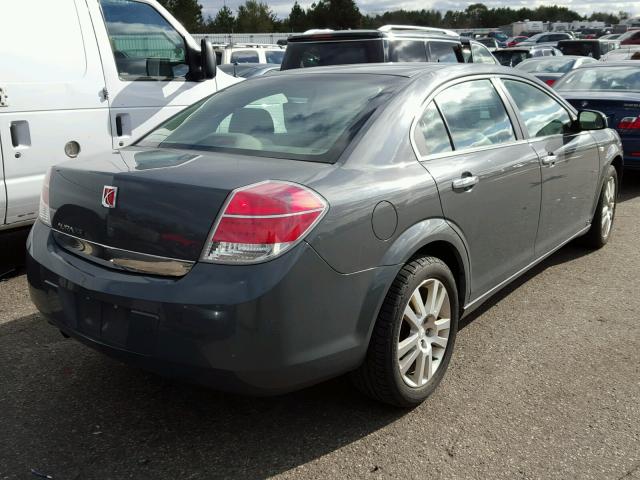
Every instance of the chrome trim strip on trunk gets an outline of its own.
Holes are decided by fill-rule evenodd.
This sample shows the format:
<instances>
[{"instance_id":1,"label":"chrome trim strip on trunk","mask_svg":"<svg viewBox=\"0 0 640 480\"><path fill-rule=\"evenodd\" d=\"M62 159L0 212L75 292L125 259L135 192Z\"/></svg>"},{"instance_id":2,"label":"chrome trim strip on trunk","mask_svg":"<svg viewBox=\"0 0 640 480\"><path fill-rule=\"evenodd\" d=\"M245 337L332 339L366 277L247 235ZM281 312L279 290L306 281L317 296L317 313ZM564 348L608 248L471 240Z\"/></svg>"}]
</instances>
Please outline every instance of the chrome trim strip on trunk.
<instances>
[{"instance_id":1,"label":"chrome trim strip on trunk","mask_svg":"<svg viewBox=\"0 0 640 480\"><path fill-rule=\"evenodd\" d=\"M96 242L92 242L52 228L54 238L59 245L69 251L85 259L106 267L136 273L140 273L164 276L181 277L187 274L196 262L130 251L107 246Z\"/></svg>"}]
</instances>

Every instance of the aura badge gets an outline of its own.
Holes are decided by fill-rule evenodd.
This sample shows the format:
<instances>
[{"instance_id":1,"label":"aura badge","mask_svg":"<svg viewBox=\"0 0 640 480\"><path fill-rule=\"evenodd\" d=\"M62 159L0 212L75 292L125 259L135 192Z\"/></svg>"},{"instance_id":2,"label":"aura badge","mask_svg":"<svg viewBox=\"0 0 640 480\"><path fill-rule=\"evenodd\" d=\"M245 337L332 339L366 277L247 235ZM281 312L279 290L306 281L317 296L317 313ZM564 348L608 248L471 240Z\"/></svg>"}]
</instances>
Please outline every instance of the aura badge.
<instances>
[{"instance_id":1,"label":"aura badge","mask_svg":"<svg viewBox=\"0 0 640 480\"><path fill-rule=\"evenodd\" d=\"M108 208L115 208L116 206L117 194L118 188L113 186L104 186L102 194L102 206Z\"/></svg>"}]
</instances>

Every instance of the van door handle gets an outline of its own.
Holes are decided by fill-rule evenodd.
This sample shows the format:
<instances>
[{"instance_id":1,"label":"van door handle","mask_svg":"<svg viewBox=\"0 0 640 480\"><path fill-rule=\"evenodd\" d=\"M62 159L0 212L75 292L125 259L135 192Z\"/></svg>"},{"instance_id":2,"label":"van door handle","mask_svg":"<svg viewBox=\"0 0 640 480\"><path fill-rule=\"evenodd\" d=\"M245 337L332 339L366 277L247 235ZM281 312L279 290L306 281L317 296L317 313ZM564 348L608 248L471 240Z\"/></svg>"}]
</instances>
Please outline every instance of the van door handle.
<instances>
[{"instance_id":1,"label":"van door handle","mask_svg":"<svg viewBox=\"0 0 640 480\"><path fill-rule=\"evenodd\" d=\"M10 134L12 146L15 148L25 148L31 146L31 141L29 123L26 121L22 120L20 121L12 121L10 125Z\"/></svg>"},{"instance_id":2,"label":"van door handle","mask_svg":"<svg viewBox=\"0 0 640 480\"><path fill-rule=\"evenodd\" d=\"M469 190L479 182L478 176L468 175L470 176L464 176L458 179L452 181L452 188L455 190Z\"/></svg>"},{"instance_id":3,"label":"van door handle","mask_svg":"<svg viewBox=\"0 0 640 480\"><path fill-rule=\"evenodd\" d=\"M115 120L116 128L116 137L130 137L132 133L131 124L131 118L130 114L126 113L116 114Z\"/></svg>"},{"instance_id":4,"label":"van door handle","mask_svg":"<svg viewBox=\"0 0 640 480\"><path fill-rule=\"evenodd\" d=\"M554 166L557 160L557 156L552 154L548 154L548 155L541 157L541 161L542 165L549 166Z\"/></svg>"}]
</instances>

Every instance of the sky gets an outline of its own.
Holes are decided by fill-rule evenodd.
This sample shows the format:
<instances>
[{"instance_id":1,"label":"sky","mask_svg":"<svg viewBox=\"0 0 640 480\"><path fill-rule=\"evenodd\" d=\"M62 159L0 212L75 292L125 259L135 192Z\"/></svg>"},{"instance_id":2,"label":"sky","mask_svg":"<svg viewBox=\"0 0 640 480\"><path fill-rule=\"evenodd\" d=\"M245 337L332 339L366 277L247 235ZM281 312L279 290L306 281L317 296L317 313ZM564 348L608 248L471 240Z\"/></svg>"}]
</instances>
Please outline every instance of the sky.
<instances>
[{"instance_id":1,"label":"sky","mask_svg":"<svg viewBox=\"0 0 640 480\"><path fill-rule=\"evenodd\" d=\"M490 8L508 6L515 9L522 7L535 7L541 5L552 5L565 6L586 16L594 11L618 12L622 10L628 12L633 16L640 15L640 0L626 1L593 1L571 0L560 1L518 0L491 0L482 2ZM421 9L454 10L464 10L469 4L477 2L466 2L453 0L355 0L362 13L379 13L387 10L408 9L417 10ZM264 0L280 18L288 15L294 0ZM203 7L204 14L214 16L223 5L223 0L199 0ZM238 5L243 4L245 0L226 0L226 4L235 11ZM308 7L313 1L298 0L303 7Z\"/></svg>"}]
</instances>

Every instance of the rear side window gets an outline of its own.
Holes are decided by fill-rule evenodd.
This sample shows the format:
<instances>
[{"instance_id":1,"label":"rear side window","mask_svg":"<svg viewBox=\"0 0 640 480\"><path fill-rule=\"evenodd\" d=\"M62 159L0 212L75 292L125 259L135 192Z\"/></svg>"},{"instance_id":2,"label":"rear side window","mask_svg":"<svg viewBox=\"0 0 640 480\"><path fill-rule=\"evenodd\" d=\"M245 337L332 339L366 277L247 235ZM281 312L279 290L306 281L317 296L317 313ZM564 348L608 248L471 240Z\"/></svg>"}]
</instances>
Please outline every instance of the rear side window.
<instances>
[{"instance_id":1,"label":"rear side window","mask_svg":"<svg viewBox=\"0 0 640 480\"><path fill-rule=\"evenodd\" d=\"M530 137L542 137L550 135L569 133L572 121L567 111L554 99L537 88L522 82L511 80L504 80L504 84L517 106Z\"/></svg>"},{"instance_id":2,"label":"rear side window","mask_svg":"<svg viewBox=\"0 0 640 480\"><path fill-rule=\"evenodd\" d=\"M457 63L462 60L458 55L457 51L459 48L459 44L448 42L429 42L430 61L434 62L453 63Z\"/></svg>"},{"instance_id":3,"label":"rear side window","mask_svg":"<svg viewBox=\"0 0 640 480\"><path fill-rule=\"evenodd\" d=\"M242 50L238 51L233 51L230 58L230 63L259 63L259 56L257 51L253 50Z\"/></svg>"},{"instance_id":4,"label":"rear side window","mask_svg":"<svg viewBox=\"0 0 640 480\"><path fill-rule=\"evenodd\" d=\"M391 41L389 47L389 60L392 62L427 62L427 56L425 42L421 41L401 40L403 41Z\"/></svg>"},{"instance_id":5,"label":"rear side window","mask_svg":"<svg viewBox=\"0 0 640 480\"><path fill-rule=\"evenodd\" d=\"M397 87L402 86L407 79L383 75L323 75L306 75L303 82L296 76L263 77L259 82L242 82L218 93L188 108L159 127L142 140L139 145L157 148L172 148L233 153L254 156L334 163L375 110L390 98Z\"/></svg>"},{"instance_id":6,"label":"rear side window","mask_svg":"<svg viewBox=\"0 0 640 480\"><path fill-rule=\"evenodd\" d=\"M189 71L186 62L186 50L184 38L150 5L130 0L100 0L105 21L119 76L123 79L131 80L158 79L185 77Z\"/></svg>"},{"instance_id":7,"label":"rear side window","mask_svg":"<svg viewBox=\"0 0 640 480\"><path fill-rule=\"evenodd\" d=\"M382 40L375 40L341 41L311 42L292 42L288 44L282 65L282 70L300 68L346 64L375 63L384 61Z\"/></svg>"},{"instance_id":8,"label":"rear side window","mask_svg":"<svg viewBox=\"0 0 640 480\"><path fill-rule=\"evenodd\" d=\"M432 101L425 110L416 127L414 134L414 138L419 152L423 156L452 151L450 139L442 118L435 104Z\"/></svg>"},{"instance_id":9,"label":"rear side window","mask_svg":"<svg viewBox=\"0 0 640 480\"><path fill-rule=\"evenodd\" d=\"M503 103L492 84L489 80L475 80L454 85L445 90L436 97L436 102L446 121L455 150L487 146L509 142L515 140L514 130Z\"/></svg>"}]
</instances>

